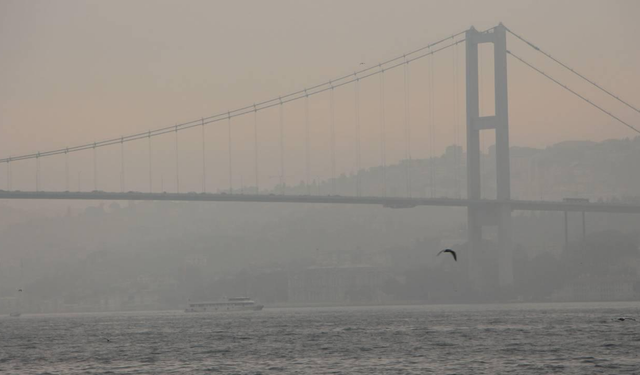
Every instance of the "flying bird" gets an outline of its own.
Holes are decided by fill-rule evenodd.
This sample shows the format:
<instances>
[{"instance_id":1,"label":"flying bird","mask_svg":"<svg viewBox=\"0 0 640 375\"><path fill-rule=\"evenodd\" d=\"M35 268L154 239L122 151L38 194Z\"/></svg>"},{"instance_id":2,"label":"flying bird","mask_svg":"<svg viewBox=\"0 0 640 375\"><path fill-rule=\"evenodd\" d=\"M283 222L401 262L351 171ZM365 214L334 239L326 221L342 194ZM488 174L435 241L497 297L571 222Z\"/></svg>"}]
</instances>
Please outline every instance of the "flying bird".
<instances>
[{"instance_id":1,"label":"flying bird","mask_svg":"<svg viewBox=\"0 0 640 375\"><path fill-rule=\"evenodd\" d=\"M437 255L439 255L444 252L445 253L449 253L453 255L454 261L457 261L457 256L456 252L450 249L443 249L445 250L441 250Z\"/></svg>"}]
</instances>

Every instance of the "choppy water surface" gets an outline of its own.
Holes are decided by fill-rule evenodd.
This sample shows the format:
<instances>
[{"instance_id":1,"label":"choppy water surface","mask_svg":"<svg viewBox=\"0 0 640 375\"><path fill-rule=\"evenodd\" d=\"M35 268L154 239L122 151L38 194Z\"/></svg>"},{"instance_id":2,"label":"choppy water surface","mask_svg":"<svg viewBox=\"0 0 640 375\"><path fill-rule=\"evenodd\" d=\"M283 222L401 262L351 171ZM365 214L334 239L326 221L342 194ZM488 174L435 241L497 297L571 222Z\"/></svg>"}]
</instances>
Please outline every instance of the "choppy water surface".
<instances>
[{"instance_id":1,"label":"choppy water surface","mask_svg":"<svg viewBox=\"0 0 640 375\"><path fill-rule=\"evenodd\" d=\"M262 311L221 314L186 314L181 312L48 315L0 318L0 374L83 373L146 374L151 373L215 373L258 374L281 373L318 374L402 374L421 373L490 374L503 373L526 374L640 374L640 304L498 305L384 307L305 309L266 309ZM633 317L638 321L615 321L619 316Z\"/></svg>"}]
</instances>

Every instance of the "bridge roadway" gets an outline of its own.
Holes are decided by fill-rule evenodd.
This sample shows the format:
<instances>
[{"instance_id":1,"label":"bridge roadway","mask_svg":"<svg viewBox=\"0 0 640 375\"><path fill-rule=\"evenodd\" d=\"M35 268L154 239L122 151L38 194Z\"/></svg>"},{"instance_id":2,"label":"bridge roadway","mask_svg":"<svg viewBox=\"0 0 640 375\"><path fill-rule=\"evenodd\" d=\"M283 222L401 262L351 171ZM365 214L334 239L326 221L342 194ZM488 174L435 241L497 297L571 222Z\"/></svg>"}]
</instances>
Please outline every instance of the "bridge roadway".
<instances>
[{"instance_id":1,"label":"bridge roadway","mask_svg":"<svg viewBox=\"0 0 640 375\"><path fill-rule=\"evenodd\" d=\"M361 197L330 195L324 196L305 195L253 194L201 193L180 193L108 192L99 191L89 192L6 191L0 190L0 199L45 200L99 200L134 201L175 201L208 202L241 202L286 203L331 204L378 205L391 208L409 208L421 206L460 207L474 207L491 209L508 202L512 210L548 211L589 212L599 212L640 214L640 205L634 204L549 201L535 201L513 200L508 201L459 199L453 198L413 198L391 197L377 197L369 196Z\"/></svg>"}]
</instances>

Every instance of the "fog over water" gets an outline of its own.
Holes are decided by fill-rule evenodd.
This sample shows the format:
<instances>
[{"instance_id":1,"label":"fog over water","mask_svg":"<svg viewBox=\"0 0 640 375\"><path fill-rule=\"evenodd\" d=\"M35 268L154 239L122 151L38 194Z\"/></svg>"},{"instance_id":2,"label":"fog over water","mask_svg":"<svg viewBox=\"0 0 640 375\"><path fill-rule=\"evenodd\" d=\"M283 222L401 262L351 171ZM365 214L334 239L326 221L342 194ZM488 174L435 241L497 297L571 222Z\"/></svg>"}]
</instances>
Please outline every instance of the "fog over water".
<instances>
[{"instance_id":1,"label":"fog over water","mask_svg":"<svg viewBox=\"0 0 640 375\"><path fill-rule=\"evenodd\" d=\"M0 372L5 373L487 373L638 373L640 277L640 86L639 1L363 1L113 1L105 2L0 0ZM310 203L311 196L334 203ZM109 200L108 193L128 194Z\"/></svg>"}]
</instances>

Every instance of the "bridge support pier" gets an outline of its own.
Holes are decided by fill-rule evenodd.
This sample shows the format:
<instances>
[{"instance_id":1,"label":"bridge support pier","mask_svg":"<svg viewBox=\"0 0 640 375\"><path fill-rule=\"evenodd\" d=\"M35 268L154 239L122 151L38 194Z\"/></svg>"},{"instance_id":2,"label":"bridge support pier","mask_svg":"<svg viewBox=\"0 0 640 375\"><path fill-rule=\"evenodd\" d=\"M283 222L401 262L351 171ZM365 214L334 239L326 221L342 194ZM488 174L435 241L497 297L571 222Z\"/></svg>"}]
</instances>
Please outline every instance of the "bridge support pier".
<instances>
[{"instance_id":1,"label":"bridge support pier","mask_svg":"<svg viewBox=\"0 0 640 375\"><path fill-rule=\"evenodd\" d=\"M585 213L586 212L582 211L582 240L585 241L586 239L586 220Z\"/></svg>"},{"instance_id":2,"label":"bridge support pier","mask_svg":"<svg viewBox=\"0 0 640 375\"><path fill-rule=\"evenodd\" d=\"M501 24L486 32L479 32L473 27L466 32L466 100L467 122L467 185L468 199L481 200L481 168L480 131L495 129L496 155L496 200L506 202L510 201L510 169L508 117L506 28ZM477 281L481 274L479 269L478 254L489 249L482 249L482 226L497 225L497 251L490 255L497 258L498 282L501 287L510 287L513 283L513 251L511 221L511 206L507 203L500 203L490 219L488 219L481 208L470 206L468 210L468 226L469 274L472 281ZM493 116L480 116L479 97L478 46L483 43L494 43L494 75L495 111Z\"/></svg>"},{"instance_id":3,"label":"bridge support pier","mask_svg":"<svg viewBox=\"0 0 640 375\"><path fill-rule=\"evenodd\" d=\"M568 249L569 239L569 231L568 226L569 228L568 212L564 210L564 234L565 240L564 249L566 250ZM586 215L585 211L581 211L582 225L582 236L581 238L583 242L586 240Z\"/></svg>"},{"instance_id":4,"label":"bridge support pier","mask_svg":"<svg viewBox=\"0 0 640 375\"><path fill-rule=\"evenodd\" d=\"M564 250L566 251L568 248L569 239L568 224L568 212L566 211L564 211L564 240L565 238L564 245Z\"/></svg>"}]
</instances>

